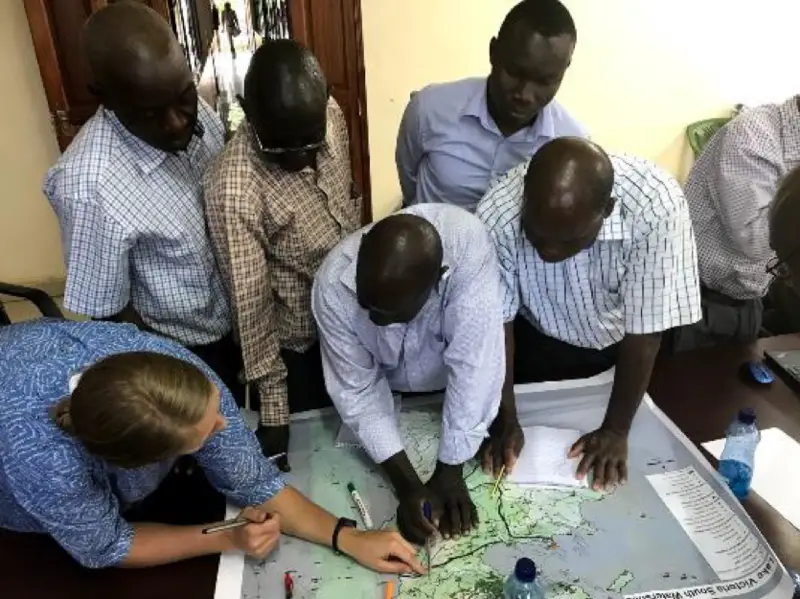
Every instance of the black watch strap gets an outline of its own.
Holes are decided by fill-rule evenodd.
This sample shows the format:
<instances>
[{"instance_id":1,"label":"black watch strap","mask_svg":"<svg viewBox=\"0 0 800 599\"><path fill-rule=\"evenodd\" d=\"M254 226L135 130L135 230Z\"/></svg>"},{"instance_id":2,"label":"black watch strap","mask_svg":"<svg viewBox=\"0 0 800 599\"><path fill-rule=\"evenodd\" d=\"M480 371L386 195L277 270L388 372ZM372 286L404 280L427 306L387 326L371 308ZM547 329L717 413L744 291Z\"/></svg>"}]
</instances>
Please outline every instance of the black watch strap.
<instances>
[{"instance_id":1,"label":"black watch strap","mask_svg":"<svg viewBox=\"0 0 800 599\"><path fill-rule=\"evenodd\" d=\"M342 529L346 527L353 528L357 528L357 522L353 520L345 518L339 518L335 527L332 537L332 548L334 552L341 555L341 552L338 545L338 541L339 535Z\"/></svg>"}]
</instances>

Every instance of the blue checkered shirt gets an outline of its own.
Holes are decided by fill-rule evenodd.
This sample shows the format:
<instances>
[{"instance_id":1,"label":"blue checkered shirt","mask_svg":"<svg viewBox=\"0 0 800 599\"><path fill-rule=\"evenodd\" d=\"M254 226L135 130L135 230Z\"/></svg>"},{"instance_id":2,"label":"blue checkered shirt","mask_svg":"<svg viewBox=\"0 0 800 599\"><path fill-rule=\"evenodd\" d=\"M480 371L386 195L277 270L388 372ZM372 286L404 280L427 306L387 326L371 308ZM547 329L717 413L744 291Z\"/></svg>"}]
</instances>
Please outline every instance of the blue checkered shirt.
<instances>
[{"instance_id":1,"label":"blue checkered shirt","mask_svg":"<svg viewBox=\"0 0 800 599\"><path fill-rule=\"evenodd\" d=\"M613 197L616 203L593 244L573 257L557 263L544 262L522 232L521 215L527 164L523 164L510 171L493 186L479 204L476 214L486 224L497 251L501 272L505 321L511 322L519 313L544 334L569 344L585 348L602 349L621 341L626 334L639 335L655 333L697 322L701 317L700 296L695 243L686 200L676 180L653 164L637 158L614 154L611 158L614 170Z\"/></svg>"},{"instance_id":2,"label":"blue checkered shirt","mask_svg":"<svg viewBox=\"0 0 800 599\"><path fill-rule=\"evenodd\" d=\"M126 508L150 495L173 468L174 458L136 469L115 468L88 453L79 441L60 430L51 419L49 409L69 394L70 378L105 357L121 353L139 351L164 354L189 362L201 369L221 391L220 412L228 423L194 455L213 485L236 506L259 505L277 494L285 485L282 476L263 455L254 435L245 425L231 395L216 375L188 350L165 338L141 332L132 325L90 321L84 322L42 319L0 328L0 447L0 528L24 532L48 534L85 567L117 566L127 555L133 542L134 528L122 517Z\"/></svg>"},{"instance_id":3,"label":"blue checkered shirt","mask_svg":"<svg viewBox=\"0 0 800 599\"><path fill-rule=\"evenodd\" d=\"M345 423L354 431L373 460L380 464L403 449L390 390L418 392L446 389L439 460L447 464L461 464L475 455L497 412L505 373L505 351L498 265L488 234L478 219L463 209L443 204L424 204L400 211L419 216L433 224L443 241L443 264L448 270L417 316L409 324L375 325L357 301L355 279L358 248L366 227L348 237L329 254L317 274L312 292L312 309L318 324L326 385L330 396Z\"/></svg>"},{"instance_id":4,"label":"blue checkered shirt","mask_svg":"<svg viewBox=\"0 0 800 599\"><path fill-rule=\"evenodd\" d=\"M84 126L78 136L47 175L44 190L60 222L63 246L67 264L65 307L73 312L96 318L105 318L117 314L130 303L148 326L187 345L209 344L223 337L231 328L229 304L207 235L200 178L223 145L224 131L221 122L212 110L200 100L199 121L205 129L202 138L194 137L187 150L176 154L165 153L146 144L127 131L113 113L101 107Z\"/></svg>"}]
</instances>

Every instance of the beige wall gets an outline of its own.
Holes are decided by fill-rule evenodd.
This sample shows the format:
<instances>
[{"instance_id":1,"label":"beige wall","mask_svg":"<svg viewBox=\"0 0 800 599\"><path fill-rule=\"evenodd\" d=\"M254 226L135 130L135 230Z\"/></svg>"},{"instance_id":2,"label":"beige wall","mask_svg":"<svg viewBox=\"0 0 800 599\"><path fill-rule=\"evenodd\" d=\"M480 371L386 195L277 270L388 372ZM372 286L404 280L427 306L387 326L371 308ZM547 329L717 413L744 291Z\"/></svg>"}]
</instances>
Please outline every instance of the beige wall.
<instances>
[{"instance_id":1,"label":"beige wall","mask_svg":"<svg viewBox=\"0 0 800 599\"><path fill-rule=\"evenodd\" d=\"M691 161L682 133L688 122L720 115L735 104L777 101L800 91L800 71L793 60L800 54L800 39L791 29L800 19L800 3L795 0L760 0L755 11L751 2L711 0L605 0L564 0L577 24L579 40L572 66L557 98L590 128L594 139L609 149L638 154L653 159L682 178ZM375 217L387 214L400 199L393 155L397 127L410 91L429 83L488 73L488 44L514 0L362 0L373 198Z\"/></svg>"},{"instance_id":2,"label":"beige wall","mask_svg":"<svg viewBox=\"0 0 800 599\"><path fill-rule=\"evenodd\" d=\"M57 222L41 192L42 179L47 167L58 157L58 149L50 126L47 106L22 2L18 0L5 0L0 2L0 76L5 88L0 96L0 180L2 187L0 194L0 280L7 282L39 282L63 277L63 266Z\"/></svg>"}]
</instances>

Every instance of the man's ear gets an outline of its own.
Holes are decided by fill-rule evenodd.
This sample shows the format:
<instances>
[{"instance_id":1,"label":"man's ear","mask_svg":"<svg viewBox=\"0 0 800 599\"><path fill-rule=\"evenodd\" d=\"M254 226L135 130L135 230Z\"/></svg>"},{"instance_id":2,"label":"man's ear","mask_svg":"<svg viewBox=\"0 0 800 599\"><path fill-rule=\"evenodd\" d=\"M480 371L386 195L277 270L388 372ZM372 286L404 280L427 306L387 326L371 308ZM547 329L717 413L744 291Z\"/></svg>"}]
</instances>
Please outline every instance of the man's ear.
<instances>
[{"instance_id":1,"label":"man's ear","mask_svg":"<svg viewBox=\"0 0 800 599\"><path fill-rule=\"evenodd\" d=\"M114 108L114 103L108 95L95 83L89 83L87 86L88 91L97 99L98 103L111 110L115 109Z\"/></svg>"},{"instance_id":2,"label":"man's ear","mask_svg":"<svg viewBox=\"0 0 800 599\"><path fill-rule=\"evenodd\" d=\"M247 102L243 96L239 94L236 94L235 98L242 109L248 121L250 120L249 118Z\"/></svg>"},{"instance_id":3,"label":"man's ear","mask_svg":"<svg viewBox=\"0 0 800 599\"><path fill-rule=\"evenodd\" d=\"M614 209L616 202L616 198L612 195L610 198L604 211L603 218L605 219L609 217L612 213Z\"/></svg>"},{"instance_id":4,"label":"man's ear","mask_svg":"<svg viewBox=\"0 0 800 599\"><path fill-rule=\"evenodd\" d=\"M499 53L498 42L497 37L493 37L490 42L489 55L490 53L490 63L493 68L497 67L499 60L498 51Z\"/></svg>"}]
</instances>

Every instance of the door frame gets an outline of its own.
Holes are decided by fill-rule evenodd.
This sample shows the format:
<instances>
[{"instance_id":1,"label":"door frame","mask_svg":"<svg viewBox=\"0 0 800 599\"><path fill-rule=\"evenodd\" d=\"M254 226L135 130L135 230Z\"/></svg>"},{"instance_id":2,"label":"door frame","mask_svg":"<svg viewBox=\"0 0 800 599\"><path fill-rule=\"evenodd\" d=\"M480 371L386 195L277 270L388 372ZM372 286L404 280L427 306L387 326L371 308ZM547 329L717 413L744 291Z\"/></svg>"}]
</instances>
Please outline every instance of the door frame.
<instances>
[{"instance_id":1,"label":"door frame","mask_svg":"<svg viewBox=\"0 0 800 599\"><path fill-rule=\"evenodd\" d=\"M362 224L369 224L373 218L371 195L371 187L369 141L365 71L361 0L352 0L353 14L344 19L345 27L345 38L352 37L355 43L355 81L357 97L357 115L359 119L361 135L360 139L362 182L364 189L359 190L362 196ZM309 24L305 0L288 0L291 38L310 48L311 44L308 36Z\"/></svg>"}]
</instances>

